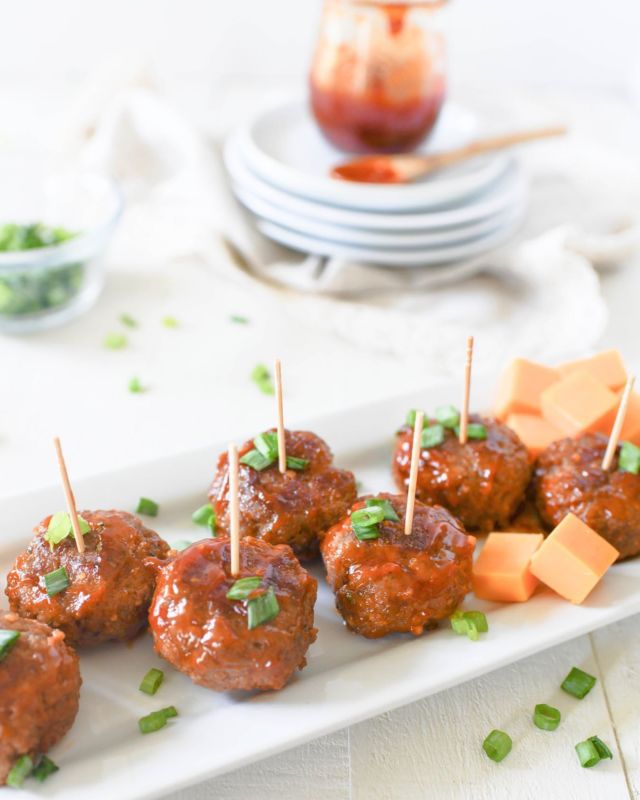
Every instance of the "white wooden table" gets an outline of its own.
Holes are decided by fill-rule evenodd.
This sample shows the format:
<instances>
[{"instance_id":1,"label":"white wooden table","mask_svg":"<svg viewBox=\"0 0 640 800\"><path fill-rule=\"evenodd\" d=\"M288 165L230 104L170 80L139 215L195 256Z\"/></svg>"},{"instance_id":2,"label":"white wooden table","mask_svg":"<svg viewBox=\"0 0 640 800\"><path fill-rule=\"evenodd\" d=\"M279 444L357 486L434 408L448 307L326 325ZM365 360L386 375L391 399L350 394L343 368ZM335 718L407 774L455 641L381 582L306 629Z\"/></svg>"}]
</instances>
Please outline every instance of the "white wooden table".
<instances>
[{"instance_id":1,"label":"white wooden table","mask_svg":"<svg viewBox=\"0 0 640 800\"><path fill-rule=\"evenodd\" d=\"M4 378L0 392L0 469L3 495L56 480L50 436L61 434L72 474L78 476L196 446L226 436L229 429L257 430L270 423L271 400L260 395L247 378L255 363L280 355L285 364L288 421L419 388L428 380L428 364L407 363L356 350L343 342L270 313L235 287L220 285L199 264L158 266L148 275L131 265L113 273L99 305L87 317L47 335L16 339L0 338L0 357ZM385 800L539 798L588 800L640 798L640 618L635 618L531 658L473 682L196 787L169 795L167 800L250 798L257 800ZM603 288L614 313L602 344L621 346L629 363L640 369L640 338L637 334L640 262L603 278ZM573 744L596 733L614 750L614 759L589 770L579 768ZM583 702L573 701L557 688L573 664L599 677L596 687ZM484 737L494 726L511 732L515 743L512 754L499 766L488 760L479 748ZM124 311L141 321L127 350L110 353L100 344ZM557 705L565 712L561 728L555 733L540 732L530 724L530 711L539 701ZM128 379L136 373L151 387L147 394L134 396L125 391ZM623 111L615 124L607 126L614 142L624 139ZM165 330L159 322L166 313L176 316L182 325L176 330ZM604 128L601 99L591 117L596 132ZM246 314L252 321L248 326L233 325L228 318L234 313ZM368 379L375 367L386 376L383 386L373 386Z\"/></svg>"}]
</instances>

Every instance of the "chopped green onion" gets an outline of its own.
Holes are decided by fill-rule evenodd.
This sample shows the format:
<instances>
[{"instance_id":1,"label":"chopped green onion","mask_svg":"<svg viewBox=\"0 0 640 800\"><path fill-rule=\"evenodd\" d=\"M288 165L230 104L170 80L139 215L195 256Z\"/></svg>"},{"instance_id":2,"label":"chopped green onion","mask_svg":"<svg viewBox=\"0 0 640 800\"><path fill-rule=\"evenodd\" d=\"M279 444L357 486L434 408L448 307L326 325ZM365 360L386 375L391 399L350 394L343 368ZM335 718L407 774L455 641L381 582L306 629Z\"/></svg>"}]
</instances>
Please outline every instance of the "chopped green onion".
<instances>
[{"instance_id":1,"label":"chopped green onion","mask_svg":"<svg viewBox=\"0 0 640 800\"><path fill-rule=\"evenodd\" d=\"M618 466L621 471L629 472L638 475L640 472L640 447L626 441L621 443L620 451L618 461Z\"/></svg>"},{"instance_id":2,"label":"chopped green onion","mask_svg":"<svg viewBox=\"0 0 640 800\"><path fill-rule=\"evenodd\" d=\"M154 501L148 498L141 497L138 502L136 509L136 513L142 514L153 517L157 516L159 509L159 505Z\"/></svg>"},{"instance_id":3,"label":"chopped green onion","mask_svg":"<svg viewBox=\"0 0 640 800\"><path fill-rule=\"evenodd\" d=\"M484 740L482 745L483 749L489 758L495 762L499 763L508 755L512 748L512 741L510 736L506 733L500 730L494 729L490 733Z\"/></svg>"},{"instance_id":4,"label":"chopped green onion","mask_svg":"<svg viewBox=\"0 0 640 800\"><path fill-rule=\"evenodd\" d=\"M575 745L575 749L577 753L581 766L585 768L589 768L595 766L602 759L597 748L591 739L588 739Z\"/></svg>"},{"instance_id":5,"label":"chopped green onion","mask_svg":"<svg viewBox=\"0 0 640 800\"><path fill-rule=\"evenodd\" d=\"M446 405L442 406L438 406L435 411L435 417L438 422L446 428L453 429L459 424L460 419L460 415L457 409L451 405Z\"/></svg>"},{"instance_id":6,"label":"chopped green onion","mask_svg":"<svg viewBox=\"0 0 640 800\"><path fill-rule=\"evenodd\" d=\"M489 628L485 613L477 611L456 611L450 618L450 623L453 630L457 635L465 635L471 640L476 642L479 638L479 634L488 632Z\"/></svg>"},{"instance_id":7,"label":"chopped green onion","mask_svg":"<svg viewBox=\"0 0 640 800\"><path fill-rule=\"evenodd\" d=\"M248 600L253 592L262 587L263 583L263 579L257 576L253 576L240 579L234 582L226 595L227 598L233 600Z\"/></svg>"},{"instance_id":8,"label":"chopped green onion","mask_svg":"<svg viewBox=\"0 0 640 800\"><path fill-rule=\"evenodd\" d=\"M559 710L546 704L537 704L534 710L533 721L537 728L548 731L553 731L557 729L561 720L561 714Z\"/></svg>"},{"instance_id":9,"label":"chopped green onion","mask_svg":"<svg viewBox=\"0 0 640 800\"><path fill-rule=\"evenodd\" d=\"M48 596L52 597L63 591L70 586L70 580L66 569L64 566L44 575L45 586Z\"/></svg>"},{"instance_id":10,"label":"chopped green onion","mask_svg":"<svg viewBox=\"0 0 640 800\"><path fill-rule=\"evenodd\" d=\"M413 428L415 424L417 409L411 409L407 414L405 421L406 425ZM425 413L425 419L428 417Z\"/></svg>"},{"instance_id":11,"label":"chopped green onion","mask_svg":"<svg viewBox=\"0 0 640 800\"><path fill-rule=\"evenodd\" d=\"M601 759L613 759L613 753L609 748L598 736L593 736L589 737L589 741L591 741L595 747Z\"/></svg>"},{"instance_id":12,"label":"chopped green onion","mask_svg":"<svg viewBox=\"0 0 640 800\"><path fill-rule=\"evenodd\" d=\"M115 350L122 349L126 347L128 343L127 337L121 333L108 333L103 342L104 346L109 349Z\"/></svg>"},{"instance_id":13,"label":"chopped green onion","mask_svg":"<svg viewBox=\"0 0 640 800\"><path fill-rule=\"evenodd\" d=\"M145 675L139 686L140 691L149 695L155 695L163 681L164 677L164 674L162 670L155 668L151 668Z\"/></svg>"},{"instance_id":14,"label":"chopped green onion","mask_svg":"<svg viewBox=\"0 0 640 800\"><path fill-rule=\"evenodd\" d=\"M279 453L277 432L273 431L267 431L256 436L253 441L255 447L264 457L269 459L272 463L277 458Z\"/></svg>"},{"instance_id":15,"label":"chopped green onion","mask_svg":"<svg viewBox=\"0 0 640 800\"><path fill-rule=\"evenodd\" d=\"M596 683L596 678L578 668L573 667L561 685L562 689L569 694L579 699L583 699L590 691Z\"/></svg>"},{"instance_id":16,"label":"chopped green onion","mask_svg":"<svg viewBox=\"0 0 640 800\"><path fill-rule=\"evenodd\" d=\"M288 469L299 471L305 470L309 463L309 459L300 458L292 456L286 456L286 465Z\"/></svg>"},{"instance_id":17,"label":"chopped green onion","mask_svg":"<svg viewBox=\"0 0 640 800\"><path fill-rule=\"evenodd\" d=\"M141 734L147 734L161 729L167 724L167 720L178 715L177 711L173 705L153 712L148 715L137 720Z\"/></svg>"},{"instance_id":18,"label":"chopped green onion","mask_svg":"<svg viewBox=\"0 0 640 800\"><path fill-rule=\"evenodd\" d=\"M235 323L238 324L249 324L250 320L246 317L241 315L238 315L234 314L229 317L230 321Z\"/></svg>"},{"instance_id":19,"label":"chopped green onion","mask_svg":"<svg viewBox=\"0 0 640 800\"><path fill-rule=\"evenodd\" d=\"M129 391L134 394L146 392L146 388L142 384L139 377L135 376L130 379L128 386Z\"/></svg>"},{"instance_id":20,"label":"chopped green onion","mask_svg":"<svg viewBox=\"0 0 640 800\"><path fill-rule=\"evenodd\" d=\"M275 462L265 456L256 449L252 449L245 454L240 459L240 463L249 466L258 471L263 470Z\"/></svg>"},{"instance_id":21,"label":"chopped green onion","mask_svg":"<svg viewBox=\"0 0 640 800\"><path fill-rule=\"evenodd\" d=\"M0 662L6 657L15 644L20 635L20 631L8 629L0 629Z\"/></svg>"},{"instance_id":22,"label":"chopped green onion","mask_svg":"<svg viewBox=\"0 0 640 800\"><path fill-rule=\"evenodd\" d=\"M178 540L171 545L172 549L176 551L181 551L185 549L190 546L191 546L192 542L188 540Z\"/></svg>"},{"instance_id":23,"label":"chopped green onion","mask_svg":"<svg viewBox=\"0 0 640 800\"><path fill-rule=\"evenodd\" d=\"M18 789L22 788L24 781L31 773L33 769L33 761L29 755L22 755L16 760L8 774L5 785Z\"/></svg>"},{"instance_id":24,"label":"chopped green onion","mask_svg":"<svg viewBox=\"0 0 640 800\"><path fill-rule=\"evenodd\" d=\"M58 512L51 517L44 538L49 544L52 552L54 547L65 539L73 534L73 529L70 515L66 512ZM81 533L85 535L91 531L90 526L84 518L79 515L77 517Z\"/></svg>"},{"instance_id":25,"label":"chopped green onion","mask_svg":"<svg viewBox=\"0 0 640 800\"><path fill-rule=\"evenodd\" d=\"M270 395L275 395L275 389L271 375L267 367L259 363L253 370L250 376L252 380L263 394Z\"/></svg>"},{"instance_id":26,"label":"chopped green onion","mask_svg":"<svg viewBox=\"0 0 640 800\"><path fill-rule=\"evenodd\" d=\"M124 313L120 315L119 319L122 324L129 328L136 328L138 325L137 321L131 316L128 314Z\"/></svg>"},{"instance_id":27,"label":"chopped green onion","mask_svg":"<svg viewBox=\"0 0 640 800\"><path fill-rule=\"evenodd\" d=\"M363 526L355 524L352 524L352 529L357 539L361 541L374 540L379 538L380 533L377 525L371 526Z\"/></svg>"},{"instance_id":28,"label":"chopped green onion","mask_svg":"<svg viewBox=\"0 0 640 800\"><path fill-rule=\"evenodd\" d=\"M34 769L31 776L40 782L44 782L50 775L58 771L59 767L49 758L45 755L42 756Z\"/></svg>"},{"instance_id":29,"label":"chopped green onion","mask_svg":"<svg viewBox=\"0 0 640 800\"><path fill-rule=\"evenodd\" d=\"M440 424L434 424L434 425L424 428L422 432L421 445L424 448L436 447L445 441L445 436L444 427Z\"/></svg>"},{"instance_id":30,"label":"chopped green onion","mask_svg":"<svg viewBox=\"0 0 640 800\"><path fill-rule=\"evenodd\" d=\"M390 501L388 499L376 498L370 498L365 501L365 507L380 507L383 511L384 515L383 519L390 521L399 521L399 517Z\"/></svg>"},{"instance_id":31,"label":"chopped green onion","mask_svg":"<svg viewBox=\"0 0 640 800\"><path fill-rule=\"evenodd\" d=\"M162 319L162 323L164 327L173 329L179 326L177 319L171 316L167 316Z\"/></svg>"},{"instance_id":32,"label":"chopped green onion","mask_svg":"<svg viewBox=\"0 0 640 800\"><path fill-rule=\"evenodd\" d=\"M487 437L487 430L485 424L475 423L469 423L467 427L467 438L475 440L485 440ZM455 425L455 435L459 437L460 431L460 425Z\"/></svg>"},{"instance_id":33,"label":"chopped green onion","mask_svg":"<svg viewBox=\"0 0 640 800\"><path fill-rule=\"evenodd\" d=\"M248 623L248 629L251 630L274 619L278 614L280 610L278 601L273 587L269 586L266 592L258 597L252 598L247 601Z\"/></svg>"},{"instance_id":34,"label":"chopped green onion","mask_svg":"<svg viewBox=\"0 0 640 800\"><path fill-rule=\"evenodd\" d=\"M215 512L210 502L199 507L192 515L192 520L195 524L209 527L214 535L216 530L216 517Z\"/></svg>"},{"instance_id":35,"label":"chopped green onion","mask_svg":"<svg viewBox=\"0 0 640 800\"><path fill-rule=\"evenodd\" d=\"M351 520L354 524L365 527L376 525L385 519L385 512L383 508L377 505L367 507L358 509L352 512L351 516Z\"/></svg>"}]
</instances>

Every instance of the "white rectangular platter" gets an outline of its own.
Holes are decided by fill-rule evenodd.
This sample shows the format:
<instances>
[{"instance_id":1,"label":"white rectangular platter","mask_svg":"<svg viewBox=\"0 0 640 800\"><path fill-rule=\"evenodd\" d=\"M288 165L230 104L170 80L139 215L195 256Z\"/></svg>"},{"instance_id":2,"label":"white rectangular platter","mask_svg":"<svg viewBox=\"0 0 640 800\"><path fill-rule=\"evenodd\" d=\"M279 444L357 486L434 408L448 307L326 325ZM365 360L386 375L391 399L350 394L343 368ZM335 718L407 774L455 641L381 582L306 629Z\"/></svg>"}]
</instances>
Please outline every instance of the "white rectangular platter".
<instances>
[{"instance_id":1,"label":"white rectangular platter","mask_svg":"<svg viewBox=\"0 0 640 800\"><path fill-rule=\"evenodd\" d=\"M320 581L315 621L320 633L309 653L309 664L284 691L253 696L215 693L195 685L156 656L148 633L129 646L115 644L80 654L83 683L79 716L72 730L51 753L61 770L41 785L28 781L21 798L47 797L68 800L129 800L159 797L173 790L212 777L463 682L640 611L640 559L614 567L582 606L573 606L550 592L541 592L526 604L494 605L467 598L466 607L483 609L488 615L491 630L476 643L455 635L446 626L422 637L398 636L370 642L347 631L334 609L333 597L324 581L320 564L311 569ZM161 506L157 520L146 520L170 541L199 539L202 531L190 522L191 512L203 503L219 452L227 446L227 441L192 452L75 482L79 508L120 508L132 511L141 495L155 499ZM456 400L460 388L443 385L420 395L399 398L294 426L315 431L330 443L338 465L353 469L364 493L393 489L389 469L394 433L411 407L429 408ZM0 542L0 568L4 577L19 549L23 549L37 520L65 506L59 486L0 500L3 530ZM155 709L173 704L180 714L159 732L142 737L137 728L137 719ZM165 670L165 682L156 697L148 697L137 690L142 676L154 665ZM488 407L489 393L475 386L474 407ZM238 444L258 432L244 431L237 436ZM0 797L9 797L10 790L0 788Z\"/></svg>"}]
</instances>

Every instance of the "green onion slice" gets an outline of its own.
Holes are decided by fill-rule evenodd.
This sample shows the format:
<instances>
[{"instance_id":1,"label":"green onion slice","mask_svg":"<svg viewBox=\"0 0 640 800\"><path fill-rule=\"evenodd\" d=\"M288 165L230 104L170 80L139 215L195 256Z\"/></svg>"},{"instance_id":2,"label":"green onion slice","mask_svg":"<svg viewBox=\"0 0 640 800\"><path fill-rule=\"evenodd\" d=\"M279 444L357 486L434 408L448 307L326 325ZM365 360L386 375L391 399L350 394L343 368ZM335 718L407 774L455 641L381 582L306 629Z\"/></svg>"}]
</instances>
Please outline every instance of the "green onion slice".
<instances>
[{"instance_id":1,"label":"green onion slice","mask_svg":"<svg viewBox=\"0 0 640 800\"><path fill-rule=\"evenodd\" d=\"M415 424L417 409L412 409L407 413L405 421L406 425L413 428ZM425 413L425 420L427 419L427 415Z\"/></svg>"},{"instance_id":2,"label":"green onion slice","mask_svg":"<svg viewBox=\"0 0 640 800\"><path fill-rule=\"evenodd\" d=\"M256 449L254 449L249 451L240 458L240 463L249 466L258 471L262 470L274 463L274 461L265 456Z\"/></svg>"},{"instance_id":3,"label":"green onion slice","mask_svg":"<svg viewBox=\"0 0 640 800\"><path fill-rule=\"evenodd\" d=\"M279 453L277 433L273 431L269 431L258 435L253 441L254 448L240 458L240 462L260 471L270 466L278 460ZM287 456L286 461L287 468L299 471L303 470L309 465L309 460L292 456Z\"/></svg>"},{"instance_id":4,"label":"green onion slice","mask_svg":"<svg viewBox=\"0 0 640 800\"><path fill-rule=\"evenodd\" d=\"M137 321L130 315L126 313L120 315L119 319L122 324L129 328L136 328L138 325Z\"/></svg>"},{"instance_id":5,"label":"green onion slice","mask_svg":"<svg viewBox=\"0 0 640 800\"><path fill-rule=\"evenodd\" d=\"M167 725L167 720L178 715L178 713L174 706L171 706L152 712L148 715L139 719L138 724L141 734L147 734L159 730Z\"/></svg>"},{"instance_id":6,"label":"green onion slice","mask_svg":"<svg viewBox=\"0 0 640 800\"><path fill-rule=\"evenodd\" d=\"M562 689L569 694L579 699L583 699L590 691L596 683L595 677L575 667L573 667L561 685Z\"/></svg>"},{"instance_id":7,"label":"green onion slice","mask_svg":"<svg viewBox=\"0 0 640 800\"><path fill-rule=\"evenodd\" d=\"M421 445L424 448L428 448L437 447L445 441L445 431L444 426L438 423L425 428L422 430Z\"/></svg>"},{"instance_id":8,"label":"green onion slice","mask_svg":"<svg viewBox=\"0 0 640 800\"><path fill-rule=\"evenodd\" d=\"M40 782L44 782L50 775L58 771L59 767L46 755L42 755L39 761L33 770L32 777Z\"/></svg>"},{"instance_id":9,"label":"green onion slice","mask_svg":"<svg viewBox=\"0 0 640 800\"><path fill-rule=\"evenodd\" d=\"M216 530L216 517L215 512L211 503L207 503L198 508L192 515L192 520L195 524L209 527L214 534Z\"/></svg>"},{"instance_id":10,"label":"green onion slice","mask_svg":"<svg viewBox=\"0 0 640 800\"><path fill-rule=\"evenodd\" d=\"M309 459L300 458L292 456L286 456L286 464L287 468L297 471L305 470L309 463Z\"/></svg>"},{"instance_id":11,"label":"green onion slice","mask_svg":"<svg viewBox=\"0 0 640 800\"><path fill-rule=\"evenodd\" d=\"M16 760L8 774L6 781L7 786L18 789L22 787L25 780L31 773L33 769L33 761L29 755L22 755Z\"/></svg>"},{"instance_id":12,"label":"green onion slice","mask_svg":"<svg viewBox=\"0 0 640 800\"><path fill-rule=\"evenodd\" d=\"M382 510L384 515L383 519L390 521L399 521L399 517L392 504L388 499L378 498L370 498L365 501L366 507L380 507Z\"/></svg>"},{"instance_id":13,"label":"green onion slice","mask_svg":"<svg viewBox=\"0 0 640 800\"><path fill-rule=\"evenodd\" d=\"M143 385L138 377L135 376L130 379L128 386L129 391L134 394L146 392L146 388Z\"/></svg>"},{"instance_id":14,"label":"green onion slice","mask_svg":"<svg viewBox=\"0 0 640 800\"><path fill-rule=\"evenodd\" d=\"M238 314L234 314L229 317L230 321L235 323L244 325L249 324L250 320L246 317Z\"/></svg>"},{"instance_id":15,"label":"green onion slice","mask_svg":"<svg viewBox=\"0 0 640 800\"><path fill-rule=\"evenodd\" d=\"M0 662L5 658L16 643L20 635L20 631L9 629L0 629Z\"/></svg>"},{"instance_id":16,"label":"green onion slice","mask_svg":"<svg viewBox=\"0 0 640 800\"><path fill-rule=\"evenodd\" d=\"M148 498L141 497L138 502L136 509L136 513L143 514L147 516L156 517L158 514L159 509L159 505L154 501Z\"/></svg>"},{"instance_id":17,"label":"green onion slice","mask_svg":"<svg viewBox=\"0 0 640 800\"><path fill-rule=\"evenodd\" d=\"M482 745L483 749L489 758L495 762L499 763L508 755L512 748L512 741L510 736L506 733L500 730L494 729L490 733L484 740Z\"/></svg>"},{"instance_id":18,"label":"green onion slice","mask_svg":"<svg viewBox=\"0 0 640 800\"><path fill-rule=\"evenodd\" d=\"M376 525L385 519L385 511L380 505L373 505L368 507L358 509L352 512L351 517L352 523L362 527L368 527Z\"/></svg>"},{"instance_id":19,"label":"green onion slice","mask_svg":"<svg viewBox=\"0 0 640 800\"><path fill-rule=\"evenodd\" d=\"M251 630L274 619L278 614L280 610L279 604L273 587L269 586L266 592L258 597L252 598L247 601L248 623L248 629Z\"/></svg>"},{"instance_id":20,"label":"green onion slice","mask_svg":"<svg viewBox=\"0 0 640 800\"><path fill-rule=\"evenodd\" d=\"M380 537L380 532L377 525L371 526L360 526L352 523L352 529L357 539L361 541L374 540Z\"/></svg>"},{"instance_id":21,"label":"green onion slice","mask_svg":"<svg viewBox=\"0 0 640 800\"><path fill-rule=\"evenodd\" d=\"M435 419L444 427L453 430L459 424L460 418L460 414L456 408L452 405L444 405L442 406L438 406L435 411Z\"/></svg>"},{"instance_id":22,"label":"green onion slice","mask_svg":"<svg viewBox=\"0 0 640 800\"><path fill-rule=\"evenodd\" d=\"M589 768L595 766L601 759L597 748L591 739L588 739L575 745L575 749L582 767Z\"/></svg>"},{"instance_id":23,"label":"green onion slice","mask_svg":"<svg viewBox=\"0 0 640 800\"><path fill-rule=\"evenodd\" d=\"M609 748L598 736L593 736L589 737L589 741L591 741L595 747L601 759L613 759L613 753Z\"/></svg>"},{"instance_id":24,"label":"green onion slice","mask_svg":"<svg viewBox=\"0 0 640 800\"><path fill-rule=\"evenodd\" d=\"M162 324L167 328L173 329L179 326L177 319L171 316L165 316L162 320Z\"/></svg>"},{"instance_id":25,"label":"green onion slice","mask_svg":"<svg viewBox=\"0 0 640 800\"><path fill-rule=\"evenodd\" d=\"M258 364L253 370L251 374L251 379L263 394L271 395L275 395L275 387L270 373L267 367L262 364Z\"/></svg>"},{"instance_id":26,"label":"green onion slice","mask_svg":"<svg viewBox=\"0 0 640 800\"><path fill-rule=\"evenodd\" d=\"M489 628L485 613L477 611L456 611L450 618L450 623L453 630L457 635L465 635L471 640L476 642L479 638L479 634L488 632Z\"/></svg>"},{"instance_id":27,"label":"green onion slice","mask_svg":"<svg viewBox=\"0 0 640 800\"><path fill-rule=\"evenodd\" d=\"M626 441L621 443L620 451L618 461L618 466L621 471L629 472L638 475L640 472L640 447Z\"/></svg>"},{"instance_id":28,"label":"green onion slice","mask_svg":"<svg viewBox=\"0 0 640 800\"><path fill-rule=\"evenodd\" d=\"M226 595L227 598L233 600L248 600L251 594L263 586L263 579L257 576L248 577L242 578L234 582Z\"/></svg>"},{"instance_id":29,"label":"green onion slice","mask_svg":"<svg viewBox=\"0 0 640 800\"><path fill-rule=\"evenodd\" d=\"M128 343L127 337L121 333L117 333L113 332L106 335L103 341L104 346L109 349L116 350L122 349L126 347Z\"/></svg>"},{"instance_id":30,"label":"green onion slice","mask_svg":"<svg viewBox=\"0 0 640 800\"><path fill-rule=\"evenodd\" d=\"M559 710L546 704L539 704L535 706L533 718L533 722L540 730L553 731L557 729L561 720L561 714Z\"/></svg>"},{"instance_id":31,"label":"green onion slice","mask_svg":"<svg viewBox=\"0 0 640 800\"><path fill-rule=\"evenodd\" d=\"M44 537L53 552L54 546L73 534L73 529L70 515L66 512L58 512L51 517L46 531ZM90 526L84 518L79 515L77 517L81 533L85 535L91 531Z\"/></svg>"},{"instance_id":32,"label":"green onion slice","mask_svg":"<svg viewBox=\"0 0 640 800\"><path fill-rule=\"evenodd\" d=\"M277 433L274 431L267 431L256 436L253 441L255 448L266 458L272 462L276 460L279 454Z\"/></svg>"},{"instance_id":33,"label":"green onion slice","mask_svg":"<svg viewBox=\"0 0 640 800\"><path fill-rule=\"evenodd\" d=\"M164 677L164 674L162 670L155 668L151 668L145 675L139 686L140 691L150 695L155 695L163 681Z\"/></svg>"},{"instance_id":34,"label":"green onion slice","mask_svg":"<svg viewBox=\"0 0 640 800\"><path fill-rule=\"evenodd\" d=\"M467 427L467 438L475 440L485 440L487 437L487 430L485 425L480 423L469 423ZM459 438L460 430L460 426L456 424L454 431Z\"/></svg>"},{"instance_id":35,"label":"green onion slice","mask_svg":"<svg viewBox=\"0 0 640 800\"><path fill-rule=\"evenodd\" d=\"M46 574L45 573L44 579L46 591L50 598L63 591L70 586L70 580L66 569L64 566Z\"/></svg>"}]
</instances>

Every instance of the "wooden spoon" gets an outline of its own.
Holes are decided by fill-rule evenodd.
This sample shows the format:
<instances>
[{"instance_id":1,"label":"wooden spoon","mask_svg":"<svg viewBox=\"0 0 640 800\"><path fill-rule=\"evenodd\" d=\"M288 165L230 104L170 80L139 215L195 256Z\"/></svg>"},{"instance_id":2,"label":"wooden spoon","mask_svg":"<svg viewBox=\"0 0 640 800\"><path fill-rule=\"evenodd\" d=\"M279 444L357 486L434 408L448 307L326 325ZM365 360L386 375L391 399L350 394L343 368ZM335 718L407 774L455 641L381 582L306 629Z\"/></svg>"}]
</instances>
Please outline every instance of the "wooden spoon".
<instances>
[{"instance_id":1,"label":"wooden spoon","mask_svg":"<svg viewBox=\"0 0 640 800\"><path fill-rule=\"evenodd\" d=\"M493 137L473 142L468 145L446 152L429 155L401 154L395 155L375 155L360 157L332 168L331 176L338 179L359 182L385 184L407 183L427 175L435 171L479 155L526 142L564 135L568 130L564 127L554 127Z\"/></svg>"}]
</instances>

